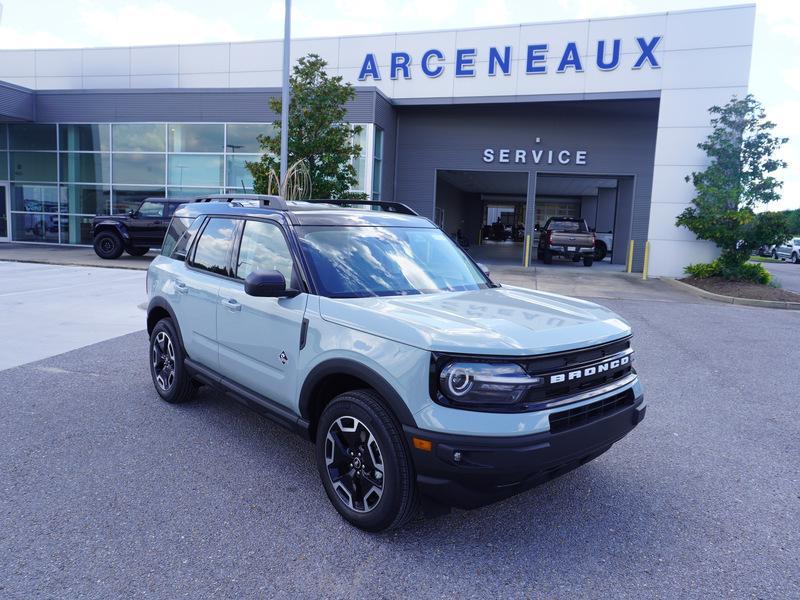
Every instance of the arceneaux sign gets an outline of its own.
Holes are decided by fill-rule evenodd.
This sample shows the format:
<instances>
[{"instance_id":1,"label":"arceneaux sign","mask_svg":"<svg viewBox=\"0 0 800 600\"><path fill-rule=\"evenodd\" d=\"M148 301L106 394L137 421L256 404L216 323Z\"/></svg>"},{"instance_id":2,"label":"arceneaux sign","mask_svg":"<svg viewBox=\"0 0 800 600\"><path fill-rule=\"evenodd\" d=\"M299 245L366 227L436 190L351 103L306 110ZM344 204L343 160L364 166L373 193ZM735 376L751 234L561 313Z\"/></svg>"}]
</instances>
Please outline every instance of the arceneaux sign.
<instances>
[{"instance_id":1,"label":"arceneaux sign","mask_svg":"<svg viewBox=\"0 0 800 600\"><path fill-rule=\"evenodd\" d=\"M485 61L488 75L493 76L499 74L510 75L512 70L512 46L489 48L486 54L479 53L476 47L456 49L453 68L455 77L475 77L479 61ZM547 74L547 58L554 54L560 58L556 73L564 73L568 71L584 72L584 64L577 42L568 42L563 49L551 49L547 43L527 44L523 55L526 75ZM635 51L630 55L630 68L636 70L647 66L652 69L661 68L654 53L664 36L658 35L647 38L635 37L632 47ZM596 56L587 58L599 71L610 71L618 68L622 61L622 39L597 40ZM424 52L419 59L418 68L427 78L437 78L445 72L446 55L440 50L433 48ZM400 78L411 79L416 66L415 60L408 52L398 51L391 53L389 64L389 77L393 80ZM358 77L359 81L382 79L375 53L366 53Z\"/></svg>"}]
</instances>

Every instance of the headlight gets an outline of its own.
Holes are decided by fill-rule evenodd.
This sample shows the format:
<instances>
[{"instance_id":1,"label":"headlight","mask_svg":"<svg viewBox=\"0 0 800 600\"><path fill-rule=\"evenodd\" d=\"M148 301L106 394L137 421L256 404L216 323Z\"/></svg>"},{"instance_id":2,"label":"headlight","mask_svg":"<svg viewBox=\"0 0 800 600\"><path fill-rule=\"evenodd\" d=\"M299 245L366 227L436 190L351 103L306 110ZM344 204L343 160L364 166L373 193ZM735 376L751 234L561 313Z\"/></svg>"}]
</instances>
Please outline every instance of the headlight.
<instances>
[{"instance_id":1,"label":"headlight","mask_svg":"<svg viewBox=\"0 0 800 600\"><path fill-rule=\"evenodd\" d=\"M506 405L513 404L521 400L529 389L544 383L543 378L530 376L520 365L514 363L502 364L467 362L450 362L439 373L439 390L449 400L455 403L470 404L499 404Z\"/></svg>"}]
</instances>

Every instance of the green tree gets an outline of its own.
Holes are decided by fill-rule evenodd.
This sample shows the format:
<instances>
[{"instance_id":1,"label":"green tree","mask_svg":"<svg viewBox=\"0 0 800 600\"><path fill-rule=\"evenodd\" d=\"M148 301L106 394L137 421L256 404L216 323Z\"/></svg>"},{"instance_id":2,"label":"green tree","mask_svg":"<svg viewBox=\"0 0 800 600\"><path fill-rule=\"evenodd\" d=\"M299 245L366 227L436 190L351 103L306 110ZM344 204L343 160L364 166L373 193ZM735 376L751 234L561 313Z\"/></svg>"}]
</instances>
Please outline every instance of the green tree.
<instances>
[{"instance_id":1,"label":"green tree","mask_svg":"<svg viewBox=\"0 0 800 600\"><path fill-rule=\"evenodd\" d=\"M706 152L711 161L706 169L685 178L694 184L696 194L691 204L678 217L675 224L686 227L701 239L713 241L720 249L720 257L714 264L718 274L730 279L751 278L752 269L744 267L753 251L762 244L780 243L790 236L787 218L781 213L757 213L756 209L779 199L782 183L771 174L788 165L773 155L789 139L773 136L775 124L767 120L763 107L751 94L742 99L734 97L724 106L713 106L710 110L713 131L698 147Z\"/></svg>"},{"instance_id":2,"label":"green tree","mask_svg":"<svg viewBox=\"0 0 800 600\"><path fill-rule=\"evenodd\" d=\"M351 161L361 154L361 147L353 143L352 138L362 130L361 126L352 126L344 122L346 112L344 105L355 97L353 85L342 83L342 76L329 77L325 71L326 61L313 53L299 59L290 78L291 96L289 111L288 161L290 165L299 160L304 161L307 167L312 187L310 194L316 198L335 198L360 196L347 192L358 183L356 171ZM274 124L273 135L259 136L260 146L265 153L258 162L248 162L247 167L254 176L254 188L256 193L276 193L270 189L270 172L280 174L280 140L282 123L278 119ZM280 97L274 97L269 100L270 109L277 114L281 114L282 103Z\"/></svg>"}]
</instances>

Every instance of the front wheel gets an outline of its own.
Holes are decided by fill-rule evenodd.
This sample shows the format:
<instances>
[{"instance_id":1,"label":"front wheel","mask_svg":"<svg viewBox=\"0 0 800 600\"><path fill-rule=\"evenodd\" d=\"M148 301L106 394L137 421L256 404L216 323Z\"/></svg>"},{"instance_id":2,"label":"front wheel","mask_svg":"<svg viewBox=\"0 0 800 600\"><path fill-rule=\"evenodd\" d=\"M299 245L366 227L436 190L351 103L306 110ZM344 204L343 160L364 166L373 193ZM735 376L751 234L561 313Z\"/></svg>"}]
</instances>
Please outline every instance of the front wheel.
<instances>
[{"instance_id":1,"label":"front wheel","mask_svg":"<svg viewBox=\"0 0 800 600\"><path fill-rule=\"evenodd\" d=\"M170 403L184 403L192 398L198 386L191 379L184 366L184 360L185 356L175 327L171 319L165 318L157 323L150 336L150 366L151 376L156 390L162 399Z\"/></svg>"},{"instance_id":2,"label":"front wheel","mask_svg":"<svg viewBox=\"0 0 800 600\"><path fill-rule=\"evenodd\" d=\"M793 264L800 264L800 258L796 252L792 254L791 259Z\"/></svg>"},{"instance_id":3,"label":"front wheel","mask_svg":"<svg viewBox=\"0 0 800 600\"><path fill-rule=\"evenodd\" d=\"M129 255L138 257L143 256L150 250L149 247L134 247L126 249L126 251Z\"/></svg>"},{"instance_id":4,"label":"front wheel","mask_svg":"<svg viewBox=\"0 0 800 600\"><path fill-rule=\"evenodd\" d=\"M93 247L95 252L100 258L107 259L117 259L123 252L123 244L119 235L110 231L103 231L94 236Z\"/></svg>"},{"instance_id":5,"label":"front wheel","mask_svg":"<svg viewBox=\"0 0 800 600\"><path fill-rule=\"evenodd\" d=\"M776 251L777 250L773 250L771 255L774 260L776 260L778 259L778 255Z\"/></svg>"},{"instance_id":6,"label":"front wheel","mask_svg":"<svg viewBox=\"0 0 800 600\"><path fill-rule=\"evenodd\" d=\"M384 406L378 394L371 390L358 390L340 394L330 402L321 415L316 434L316 462L323 485L330 501L343 518L355 526L366 531L377 532L402 526L413 516L417 505L417 494L412 462L404 441L401 427L394 417Z\"/></svg>"}]
</instances>

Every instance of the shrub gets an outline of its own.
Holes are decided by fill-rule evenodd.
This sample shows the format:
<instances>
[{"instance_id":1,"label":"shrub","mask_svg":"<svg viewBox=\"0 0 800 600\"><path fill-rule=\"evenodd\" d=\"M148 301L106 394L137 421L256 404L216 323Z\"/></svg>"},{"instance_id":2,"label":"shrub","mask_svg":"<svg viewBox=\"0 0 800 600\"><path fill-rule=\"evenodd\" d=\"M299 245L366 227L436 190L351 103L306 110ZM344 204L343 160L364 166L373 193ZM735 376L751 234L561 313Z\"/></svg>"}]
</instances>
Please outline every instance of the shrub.
<instances>
[{"instance_id":1,"label":"shrub","mask_svg":"<svg viewBox=\"0 0 800 600\"><path fill-rule=\"evenodd\" d=\"M703 263L691 264L685 267L685 272L689 275L698 279L705 279L707 278L721 276L721 269L717 260L710 263Z\"/></svg>"},{"instance_id":2,"label":"shrub","mask_svg":"<svg viewBox=\"0 0 800 600\"><path fill-rule=\"evenodd\" d=\"M689 275L698 279L705 279L713 277L721 277L728 280L745 281L767 285L771 280L771 274L760 264L747 263L741 264L727 263L718 259L710 263L700 263L688 265L684 270Z\"/></svg>"}]
</instances>

